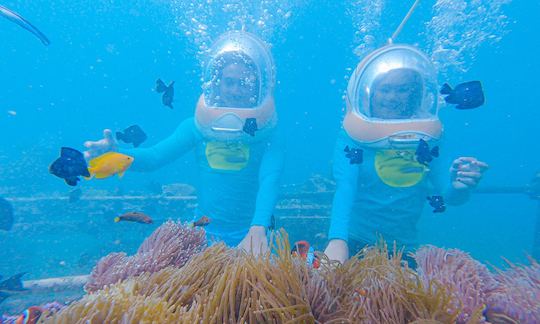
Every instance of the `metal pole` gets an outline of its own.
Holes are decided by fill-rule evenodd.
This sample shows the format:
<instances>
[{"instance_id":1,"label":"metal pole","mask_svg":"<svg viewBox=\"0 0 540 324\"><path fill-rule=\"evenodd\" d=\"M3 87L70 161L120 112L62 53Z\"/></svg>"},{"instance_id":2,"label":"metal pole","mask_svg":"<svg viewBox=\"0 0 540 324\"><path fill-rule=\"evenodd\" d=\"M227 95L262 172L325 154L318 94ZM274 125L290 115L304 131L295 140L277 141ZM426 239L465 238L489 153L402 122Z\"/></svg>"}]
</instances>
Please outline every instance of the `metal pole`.
<instances>
[{"instance_id":1,"label":"metal pole","mask_svg":"<svg viewBox=\"0 0 540 324\"><path fill-rule=\"evenodd\" d=\"M71 276L51 278L32 280L23 281L23 288L33 291L42 290L58 289L59 290L75 289L79 289L83 287L88 281L89 275L79 275L77 276Z\"/></svg>"},{"instance_id":2,"label":"metal pole","mask_svg":"<svg viewBox=\"0 0 540 324\"><path fill-rule=\"evenodd\" d=\"M493 186L489 187L480 187L473 190L472 192L476 194L526 194L527 192L527 187L525 186L517 186L513 187L503 186Z\"/></svg>"},{"instance_id":3,"label":"metal pole","mask_svg":"<svg viewBox=\"0 0 540 324\"><path fill-rule=\"evenodd\" d=\"M421 0L416 0L413 4L404 18L396 30L388 41L389 44L392 44L399 34L403 28L406 23L409 19L414 11L418 5L420 1Z\"/></svg>"}]
</instances>

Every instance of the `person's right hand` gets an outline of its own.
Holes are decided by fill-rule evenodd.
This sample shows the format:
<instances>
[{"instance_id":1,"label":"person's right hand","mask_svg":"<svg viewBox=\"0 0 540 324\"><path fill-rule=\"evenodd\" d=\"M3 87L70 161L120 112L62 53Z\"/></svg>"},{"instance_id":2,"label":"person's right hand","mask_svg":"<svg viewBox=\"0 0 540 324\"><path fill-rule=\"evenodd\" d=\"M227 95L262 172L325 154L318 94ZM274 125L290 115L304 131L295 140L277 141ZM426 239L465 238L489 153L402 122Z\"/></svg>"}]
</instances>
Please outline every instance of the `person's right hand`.
<instances>
[{"instance_id":1,"label":"person's right hand","mask_svg":"<svg viewBox=\"0 0 540 324\"><path fill-rule=\"evenodd\" d=\"M347 242L343 240L339 239L332 239L328 244L324 252L329 259L338 261L343 264L349 257L349 251Z\"/></svg>"},{"instance_id":2,"label":"person's right hand","mask_svg":"<svg viewBox=\"0 0 540 324\"><path fill-rule=\"evenodd\" d=\"M91 159L107 152L112 151L116 151L117 149L118 143L114 137L110 129L104 129L103 134L103 139L95 141L85 141L84 146L88 149L83 152L86 159Z\"/></svg>"}]
</instances>

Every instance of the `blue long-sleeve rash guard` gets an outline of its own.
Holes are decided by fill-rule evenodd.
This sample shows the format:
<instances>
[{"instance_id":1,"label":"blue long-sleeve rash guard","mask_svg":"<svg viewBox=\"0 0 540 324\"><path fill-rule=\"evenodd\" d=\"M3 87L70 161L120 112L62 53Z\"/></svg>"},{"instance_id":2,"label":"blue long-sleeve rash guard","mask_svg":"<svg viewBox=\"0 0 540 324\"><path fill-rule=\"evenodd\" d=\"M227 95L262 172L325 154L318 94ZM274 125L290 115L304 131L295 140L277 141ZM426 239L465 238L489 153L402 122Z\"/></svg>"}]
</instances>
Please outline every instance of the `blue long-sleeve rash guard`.
<instances>
[{"instance_id":1,"label":"blue long-sleeve rash guard","mask_svg":"<svg viewBox=\"0 0 540 324\"><path fill-rule=\"evenodd\" d=\"M172 135L152 147L124 150L120 151L135 158L131 167L132 171L150 171L170 163L194 149L196 156L200 181L197 187L198 205L194 218L206 215L211 219L211 223L205 228L210 239L222 240L229 245L237 245L247 233L250 226L257 225L268 227L278 195L279 179L283 167L284 153L284 142L278 128L271 130L257 132L255 136L246 141L214 141L204 138L196 126L193 117L183 121Z\"/></svg>"},{"instance_id":2,"label":"blue long-sleeve rash guard","mask_svg":"<svg viewBox=\"0 0 540 324\"><path fill-rule=\"evenodd\" d=\"M331 222L329 232L329 239L353 240L371 244L375 243L380 235L388 242L396 241L399 247L403 246L407 249L414 248L417 244L416 237L417 231L416 226L429 194L441 194L441 189L444 185L443 177L448 175L442 171L439 159L435 159L429 166L429 171L418 184L410 187L392 187L384 183L377 174L374 166L376 150L361 146L347 135L345 131L341 130L335 147L333 173L337 186L331 213ZM351 164L344 151L345 146L352 148L361 148L363 152L363 162L359 164ZM453 190L449 188L444 194L446 200L451 203L455 201L460 204L466 200L467 191L458 194Z\"/></svg>"}]
</instances>

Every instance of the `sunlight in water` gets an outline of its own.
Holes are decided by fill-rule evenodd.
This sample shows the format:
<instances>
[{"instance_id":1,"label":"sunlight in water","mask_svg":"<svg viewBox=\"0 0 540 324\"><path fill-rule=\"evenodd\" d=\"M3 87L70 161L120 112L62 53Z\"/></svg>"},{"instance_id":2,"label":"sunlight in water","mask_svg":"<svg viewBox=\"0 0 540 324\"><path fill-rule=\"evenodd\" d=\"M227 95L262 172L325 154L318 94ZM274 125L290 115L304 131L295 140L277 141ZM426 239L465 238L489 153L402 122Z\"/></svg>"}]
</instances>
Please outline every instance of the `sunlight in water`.
<instances>
[{"instance_id":1,"label":"sunlight in water","mask_svg":"<svg viewBox=\"0 0 540 324\"><path fill-rule=\"evenodd\" d=\"M347 10L347 14L351 17L355 31L354 44L355 47L354 52L358 57L363 57L371 51L375 49L376 43L376 38L373 34L380 31L380 22L384 7L384 0L357 0L351 2L350 6Z\"/></svg>"},{"instance_id":2,"label":"sunlight in water","mask_svg":"<svg viewBox=\"0 0 540 324\"><path fill-rule=\"evenodd\" d=\"M425 28L420 33L424 40L417 45L431 56L442 78L455 73L464 73L472 66L479 48L484 43L494 44L500 41L508 31L508 17L504 15L503 8L512 1L510 0L439 0L432 6L432 18L424 24ZM347 11L353 22L355 28L354 53L361 58L380 45L382 40L378 33L382 33L381 20L386 8L384 0L369 1L365 0L358 0L351 3Z\"/></svg>"},{"instance_id":3,"label":"sunlight in water","mask_svg":"<svg viewBox=\"0 0 540 324\"><path fill-rule=\"evenodd\" d=\"M427 49L436 65L442 77L456 73L464 73L470 68L475 60L479 47L486 42L492 45L500 41L508 31L508 17L503 14L503 7L511 2L511 0L474 0L470 1L460 0L439 0L433 7L432 19L426 23L425 33Z\"/></svg>"},{"instance_id":4,"label":"sunlight in water","mask_svg":"<svg viewBox=\"0 0 540 324\"><path fill-rule=\"evenodd\" d=\"M308 0L288 0L284 1L264 0L253 1L229 0L197 0L193 1L173 0L171 4L176 20L176 24L180 29L192 42L197 47L199 60L203 63L202 59L214 40L222 33L231 30L245 30L255 34L270 43L281 35L287 28L292 17L297 14L296 8L303 6Z\"/></svg>"}]
</instances>

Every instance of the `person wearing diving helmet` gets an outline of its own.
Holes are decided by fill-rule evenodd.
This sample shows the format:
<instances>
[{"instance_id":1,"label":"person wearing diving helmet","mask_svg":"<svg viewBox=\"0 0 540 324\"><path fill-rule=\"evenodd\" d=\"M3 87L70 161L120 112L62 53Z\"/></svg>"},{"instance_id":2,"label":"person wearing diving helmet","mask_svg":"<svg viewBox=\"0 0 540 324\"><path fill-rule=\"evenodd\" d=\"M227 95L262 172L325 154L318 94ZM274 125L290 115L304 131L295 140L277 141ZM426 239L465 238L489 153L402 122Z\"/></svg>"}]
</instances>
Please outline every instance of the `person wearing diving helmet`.
<instances>
[{"instance_id":1,"label":"person wearing diving helmet","mask_svg":"<svg viewBox=\"0 0 540 324\"><path fill-rule=\"evenodd\" d=\"M275 74L273 61L267 45L251 33L240 31L224 33L212 46L204 73L203 91L197 103L194 117L184 120L172 135L151 147L119 150L135 158L131 168L135 171L150 171L172 162L191 150L195 151L200 182L197 187L198 203L194 218L198 218L204 215L210 218L210 224L205 227L209 238L221 240L231 246L238 245L246 250L256 253L267 250L266 230L269 226L277 196L279 178L283 167L283 141L277 126L277 118L273 97ZM85 143L86 148L85 157L91 158L109 150L118 150L117 141L113 138L111 130L104 130L104 139L95 142L89 141Z\"/></svg>"},{"instance_id":2,"label":"person wearing diving helmet","mask_svg":"<svg viewBox=\"0 0 540 324\"><path fill-rule=\"evenodd\" d=\"M472 157L460 157L454 160L450 168L450 185L445 190L444 181L445 173L438 158L438 146L443 130L441 122L438 117L438 90L435 68L427 57L414 47L406 45L388 45L374 51L361 61L353 73L348 84L346 99L347 110L335 148L333 173L337 186L333 202L326 254L330 259L343 262L366 245L376 243L379 235L388 242L395 242L407 252L416 246L416 226L426 201L430 203L436 212L444 211L443 201L449 204L461 204L467 201L470 189L477 185L488 165Z\"/></svg>"}]
</instances>

